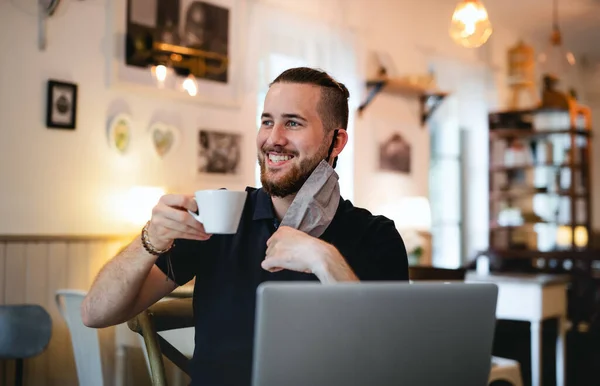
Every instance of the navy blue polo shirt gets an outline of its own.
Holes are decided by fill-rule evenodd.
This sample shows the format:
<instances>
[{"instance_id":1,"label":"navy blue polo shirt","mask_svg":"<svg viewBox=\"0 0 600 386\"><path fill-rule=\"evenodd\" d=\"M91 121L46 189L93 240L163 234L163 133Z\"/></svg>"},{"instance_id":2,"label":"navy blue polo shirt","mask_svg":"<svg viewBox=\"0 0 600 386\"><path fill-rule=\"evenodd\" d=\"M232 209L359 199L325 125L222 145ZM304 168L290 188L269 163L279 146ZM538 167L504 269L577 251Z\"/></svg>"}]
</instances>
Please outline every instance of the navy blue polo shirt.
<instances>
[{"instance_id":1,"label":"navy blue polo shirt","mask_svg":"<svg viewBox=\"0 0 600 386\"><path fill-rule=\"evenodd\" d=\"M267 281L318 281L315 275L286 270L271 273L262 269L260 265L266 254L266 244L278 225L270 197L263 189L247 188L248 194L238 231L235 235L213 235L208 241L176 240L175 245L169 253L158 258L156 265L179 285L183 285L196 276L194 292L195 344L194 356L191 363L192 385L201 386L248 386L251 380L256 289L260 283ZM333 220L320 239L335 246L360 280L408 280L408 260L404 244L392 221L382 216L374 216L366 210L354 207L350 201L341 199Z\"/></svg>"}]
</instances>

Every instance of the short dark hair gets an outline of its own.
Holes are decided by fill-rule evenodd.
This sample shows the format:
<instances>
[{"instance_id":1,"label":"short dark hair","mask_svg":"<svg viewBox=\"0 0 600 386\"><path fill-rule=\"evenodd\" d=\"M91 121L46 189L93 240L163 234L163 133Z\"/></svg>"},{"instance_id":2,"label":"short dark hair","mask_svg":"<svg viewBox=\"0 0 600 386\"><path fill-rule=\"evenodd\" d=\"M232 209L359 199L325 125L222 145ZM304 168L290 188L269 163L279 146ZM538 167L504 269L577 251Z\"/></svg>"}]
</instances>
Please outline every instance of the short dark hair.
<instances>
[{"instance_id":1,"label":"short dark hair","mask_svg":"<svg viewBox=\"0 0 600 386\"><path fill-rule=\"evenodd\" d=\"M280 74L269 86L278 83L288 83L309 84L316 85L321 87L321 97L317 108L326 132L339 128L347 129L349 113L348 100L350 95L348 90L345 85L337 81L324 71L306 67L298 67L289 69Z\"/></svg>"}]
</instances>

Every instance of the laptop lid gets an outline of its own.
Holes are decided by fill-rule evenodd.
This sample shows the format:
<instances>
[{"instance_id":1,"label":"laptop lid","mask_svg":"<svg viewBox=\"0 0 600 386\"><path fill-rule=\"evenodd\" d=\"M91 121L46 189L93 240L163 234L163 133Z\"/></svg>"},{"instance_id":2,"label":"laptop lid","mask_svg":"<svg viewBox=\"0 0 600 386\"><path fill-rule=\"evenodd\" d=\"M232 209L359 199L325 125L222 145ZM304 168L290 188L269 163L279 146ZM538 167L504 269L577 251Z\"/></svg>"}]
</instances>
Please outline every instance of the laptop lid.
<instances>
[{"instance_id":1,"label":"laptop lid","mask_svg":"<svg viewBox=\"0 0 600 386\"><path fill-rule=\"evenodd\" d=\"M266 283L258 287L252 386L342 386L389 385L416 386L482 386L487 385L491 364L491 353L496 320L495 315L498 289L494 284L436 283L398 283L370 282L324 285L317 283Z\"/></svg>"}]
</instances>

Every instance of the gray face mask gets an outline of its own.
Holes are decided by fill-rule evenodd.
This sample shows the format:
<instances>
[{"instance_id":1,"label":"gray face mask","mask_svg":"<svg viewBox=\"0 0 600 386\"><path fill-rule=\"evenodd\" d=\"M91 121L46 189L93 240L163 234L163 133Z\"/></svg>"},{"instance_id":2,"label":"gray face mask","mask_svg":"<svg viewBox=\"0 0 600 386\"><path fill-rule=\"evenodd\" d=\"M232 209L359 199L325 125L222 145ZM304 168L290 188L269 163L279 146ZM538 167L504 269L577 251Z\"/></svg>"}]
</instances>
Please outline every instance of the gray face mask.
<instances>
[{"instance_id":1,"label":"gray face mask","mask_svg":"<svg viewBox=\"0 0 600 386\"><path fill-rule=\"evenodd\" d=\"M314 237L318 237L322 235L331 222L336 212L339 205L340 195L340 190L338 181L339 177L333 168L323 159L312 173L297 194L281 222L281 226L288 226L306 233Z\"/></svg>"}]
</instances>

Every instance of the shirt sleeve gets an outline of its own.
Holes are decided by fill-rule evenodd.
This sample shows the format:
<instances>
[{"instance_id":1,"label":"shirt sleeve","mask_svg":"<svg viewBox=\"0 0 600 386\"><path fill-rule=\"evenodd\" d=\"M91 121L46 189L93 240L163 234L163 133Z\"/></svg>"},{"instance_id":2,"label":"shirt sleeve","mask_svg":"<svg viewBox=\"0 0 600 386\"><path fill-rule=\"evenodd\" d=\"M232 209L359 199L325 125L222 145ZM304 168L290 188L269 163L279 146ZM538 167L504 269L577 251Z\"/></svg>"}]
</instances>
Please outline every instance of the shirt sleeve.
<instances>
[{"instance_id":1,"label":"shirt sleeve","mask_svg":"<svg viewBox=\"0 0 600 386\"><path fill-rule=\"evenodd\" d=\"M360 280L399 281L406 281L409 279L408 264L408 258L404 242L401 236L395 226L393 221L382 216L378 216L370 228L362 245L362 253L368 257L369 263L362 273L358 275Z\"/></svg>"},{"instance_id":2,"label":"shirt sleeve","mask_svg":"<svg viewBox=\"0 0 600 386\"><path fill-rule=\"evenodd\" d=\"M201 269L201 262L208 262L211 258L214 241L214 237L206 241L179 239L175 240L173 248L167 252L158 256L155 265L172 280L179 286L184 285L194 278Z\"/></svg>"}]
</instances>

